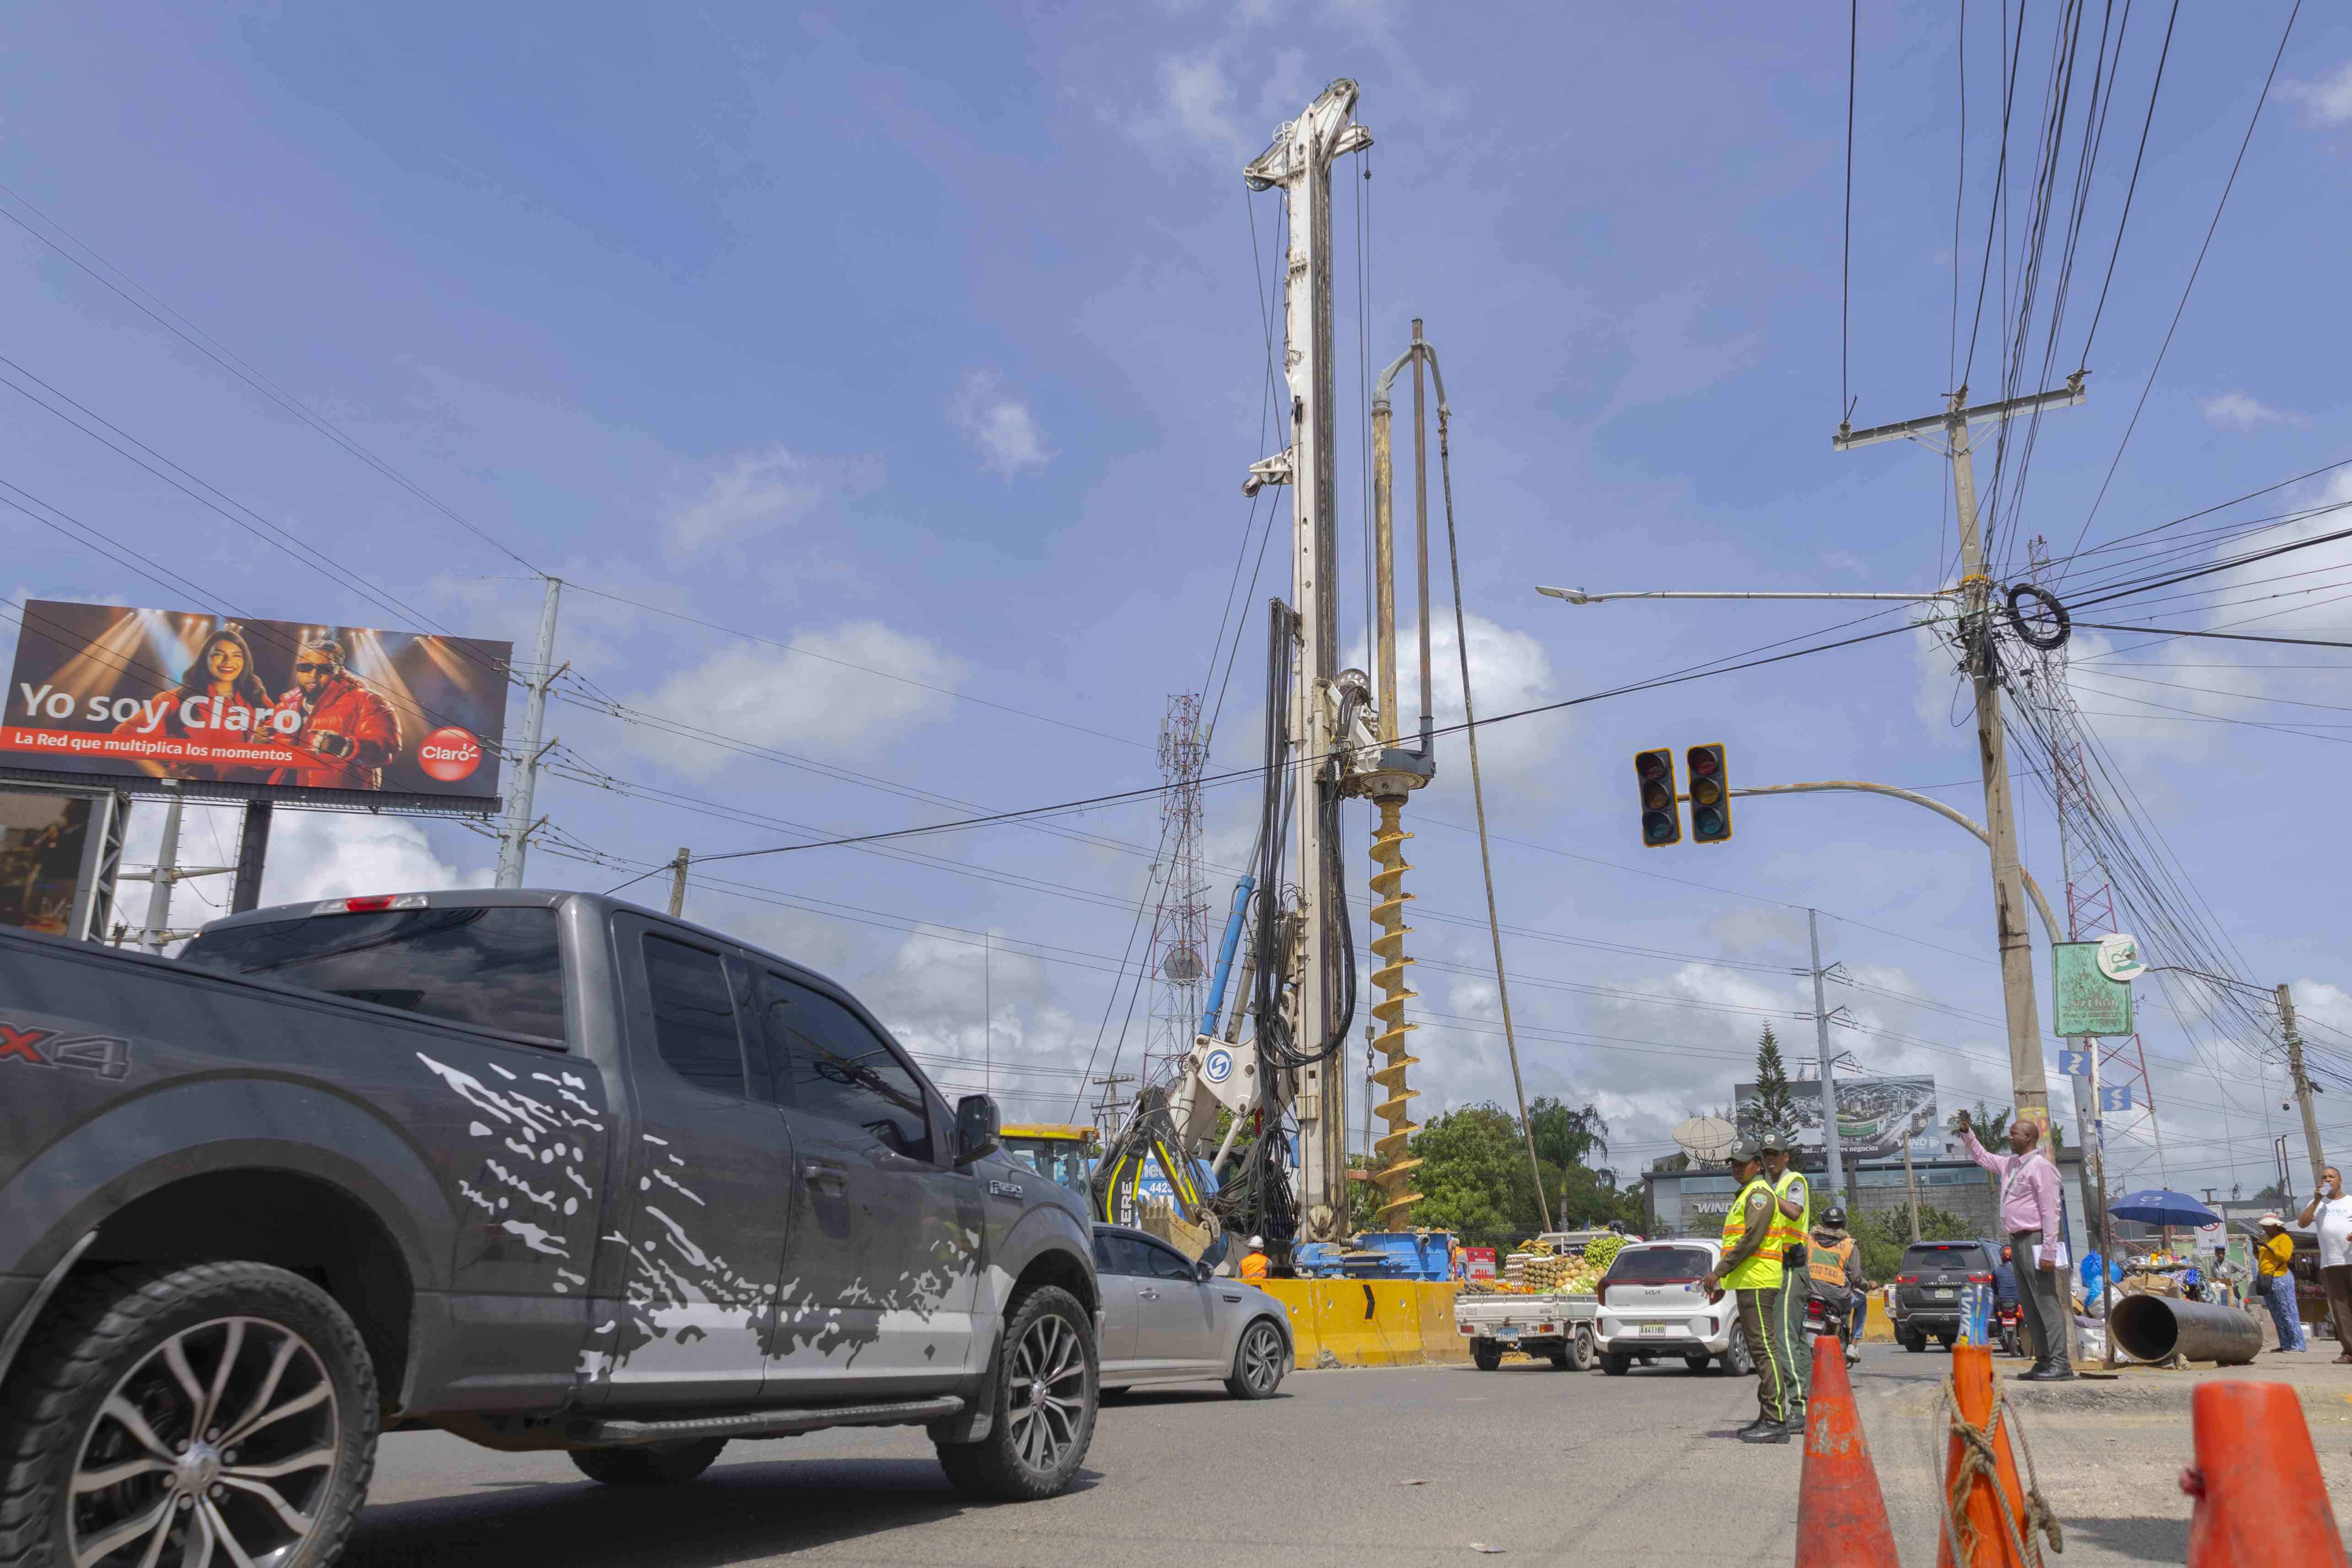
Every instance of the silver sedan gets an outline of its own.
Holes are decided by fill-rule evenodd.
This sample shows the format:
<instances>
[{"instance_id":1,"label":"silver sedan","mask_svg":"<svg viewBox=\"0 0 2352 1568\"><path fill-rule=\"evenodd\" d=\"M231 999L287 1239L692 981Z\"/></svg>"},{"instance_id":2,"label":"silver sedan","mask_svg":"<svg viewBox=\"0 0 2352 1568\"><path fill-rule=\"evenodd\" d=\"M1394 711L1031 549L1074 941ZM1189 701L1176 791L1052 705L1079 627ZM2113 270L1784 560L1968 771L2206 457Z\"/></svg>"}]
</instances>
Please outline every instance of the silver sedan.
<instances>
[{"instance_id":1,"label":"silver sedan","mask_svg":"<svg viewBox=\"0 0 2352 1568\"><path fill-rule=\"evenodd\" d=\"M1139 1230L1097 1224L1094 1242L1104 1317L1099 1380L1105 1396L1116 1396L1136 1384L1221 1379L1236 1399L1263 1399L1273 1394L1294 1364L1294 1349L1287 1317L1279 1300L1252 1284L1216 1276L1207 1264L1194 1264L1167 1244Z\"/></svg>"}]
</instances>

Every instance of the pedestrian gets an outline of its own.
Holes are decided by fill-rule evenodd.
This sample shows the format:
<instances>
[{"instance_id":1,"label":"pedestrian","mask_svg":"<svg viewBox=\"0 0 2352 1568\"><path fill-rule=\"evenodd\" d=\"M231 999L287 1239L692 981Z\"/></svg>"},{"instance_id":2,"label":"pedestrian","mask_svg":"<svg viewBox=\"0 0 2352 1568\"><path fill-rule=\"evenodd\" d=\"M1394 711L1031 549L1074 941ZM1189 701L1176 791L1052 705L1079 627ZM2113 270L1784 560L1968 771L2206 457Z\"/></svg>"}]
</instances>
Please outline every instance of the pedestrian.
<instances>
[{"instance_id":1,"label":"pedestrian","mask_svg":"<svg viewBox=\"0 0 2352 1568\"><path fill-rule=\"evenodd\" d=\"M2263 1213L2257 1222L2262 1236L2256 1246L2259 1288L2270 1310L2278 1335L2273 1352L2307 1350L2296 1301L2293 1268L2294 1244L2277 1212Z\"/></svg>"},{"instance_id":2,"label":"pedestrian","mask_svg":"<svg viewBox=\"0 0 2352 1568\"><path fill-rule=\"evenodd\" d=\"M1783 1268L1783 1285L1775 1307L1780 1338L1790 1348L1793 1371L1791 1420L1801 1430L1809 1391L1811 1359L1802 1352L1811 1292L1807 1242L1811 1220L1809 1184L1803 1174L1791 1166L1792 1137L1778 1130L1767 1130L1757 1139L1763 1156L1765 1179L1771 1184L1776 1204L1768 1247L1775 1248Z\"/></svg>"},{"instance_id":3,"label":"pedestrian","mask_svg":"<svg viewBox=\"0 0 2352 1568\"><path fill-rule=\"evenodd\" d=\"M1738 1320L1759 1377L1759 1415L1736 1434L1744 1443L1787 1444L1795 1427L1790 1421L1793 1376L1790 1349L1778 1331L1775 1314L1783 1282L1783 1264L1769 1245L1777 1208L1771 1185L1764 1177L1762 1152L1754 1139L1743 1136L1734 1139L1728 1154L1730 1171L1739 1188L1725 1215L1720 1258L1700 1283L1710 1302L1718 1301L1727 1289L1736 1294Z\"/></svg>"},{"instance_id":4,"label":"pedestrian","mask_svg":"<svg viewBox=\"0 0 2352 1568\"><path fill-rule=\"evenodd\" d=\"M1253 1235L1247 1238L1247 1251L1237 1270L1237 1277L1244 1279L1263 1279L1268 1277L1270 1264L1265 1250L1265 1243L1262 1236Z\"/></svg>"},{"instance_id":5,"label":"pedestrian","mask_svg":"<svg viewBox=\"0 0 2352 1568\"><path fill-rule=\"evenodd\" d=\"M2334 1165L2323 1168L2320 1188L2299 1217L2299 1225L2315 1228L2319 1251L2320 1280L2327 1303L2339 1349L2337 1363L2352 1363L2352 1198L2346 1195L2340 1173Z\"/></svg>"},{"instance_id":6,"label":"pedestrian","mask_svg":"<svg viewBox=\"0 0 2352 1568\"><path fill-rule=\"evenodd\" d=\"M2036 1363L2018 1377L2039 1382L2072 1380L2070 1316L2059 1298L2063 1221L2058 1172L2041 1149L2042 1122L2021 1114L2013 1117L2009 1126L2010 1154L1987 1152L1975 1136L1968 1110L1957 1116L1964 1148L1976 1163L1993 1173L2002 1185L2000 1221L2014 1254L2021 1317Z\"/></svg>"},{"instance_id":7,"label":"pedestrian","mask_svg":"<svg viewBox=\"0 0 2352 1568\"><path fill-rule=\"evenodd\" d=\"M1849 1364L1858 1360L1859 1326L1853 1305L1866 1302L1866 1289L1862 1271L1857 1243L1847 1228L1847 1214L1842 1205L1831 1205L1811 1232L1808 1258L1809 1286L1811 1296L1823 1301L1826 1317L1839 1339Z\"/></svg>"}]
</instances>

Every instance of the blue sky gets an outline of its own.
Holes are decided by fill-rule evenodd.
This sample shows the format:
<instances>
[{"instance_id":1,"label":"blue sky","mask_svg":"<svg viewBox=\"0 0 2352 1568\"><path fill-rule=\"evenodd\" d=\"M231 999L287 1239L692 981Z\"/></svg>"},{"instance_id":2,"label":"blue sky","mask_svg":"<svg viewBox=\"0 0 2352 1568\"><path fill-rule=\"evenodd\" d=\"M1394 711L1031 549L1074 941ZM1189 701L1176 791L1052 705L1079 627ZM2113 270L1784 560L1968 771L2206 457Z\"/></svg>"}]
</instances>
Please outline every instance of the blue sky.
<instances>
[{"instance_id":1,"label":"blue sky","mask_svg":"<svg viewBox=\"0 0 2352 1568\"><path fill-rule=\"evenodd\" d=\"M0 226L7 357L340 563L452 626L527 641L542 569L568 580L560 651L582 679L551 712L566 766L540 794L563 843L639 863L789 840L740 814L855 833L1150 784L1161 703L1204 682L1251 515L1239 479L1265 451L1260 278L1275 275L1276 198L1244 196L1238 168L1333 75L1356 77L1377 146L1340 192L1344 571L1360 573L1358 323L1384 363L1419 313L1445 356L1475 678L1486 712L1567 698L1835 624L1832 605L1560 606L1531 584L1929 588L1949 579L1946 466L1917 447L1831 452L1839 409L1845 18L1744 5L1497 11L1475 26L1396 5L1064 8L241 7L20 6L6 22L0 208L113 266L492 541L359 462L14 224ZM1761 1021L1806 1044L1802 908L1823 909L1825 950L1870 981L1839 1041L1874 1069L1936 1072L1948 1100L2006 1097L1985 862L1958 831L1899 804L1831 798L1748 804L1728 847L1639 848L1626 759L1638 746L1724 740L1742 783L1853 776L1927 788L1976 816L1975 758L1947 655L1915 635L1496 727L1486 746L1507 922L1531 1091L1601 1102L1630 1170L1683 1114L1722 1102ZM2037 532L2071 550L2145 389L2147 403L2088 533L2095 545L2347 458L2341 267L2352 159L2352 24L2306 10L2159 375L2147 381L2286 19L2263 5L2182 9L2081 407L2045 421L2021 502L1997 534L2005 581ZM749 862L693 893L692 913L803 957L860 988L953 1086L992 1082L1021 1114L1065 1112L1097 1037L1105 1069L1129 1004L1111 989L1159 827L1154 803L920 842L921 860L828 849ZM2293 980L2321 1023L2352 1030L2336 912L2346 850L2320 816L2352 691L2334 655L2174 640L2122 657L2084 634L2089 721L2252 978ZM1848 379L1858 425L1928 413L1949 385L1958 123L1957 6L1861 8ZM13 392L0 405L0 478L259 615L382 621L297 551L262 544ZM1424 1106L1506 1094L1462 757L1446 750L1441 783L1413 803ZM2148 1006L2168 1175L2185 1188L2267 1180L2281 1096L2251 1048ZM493 846L456 825L287 818L271 897L485 878ZM2136 18L2087 215L2055 372L2078 363L2147 98L2159 22ZM16 512L0 591L152 604L158 590ZM1996 143L1997 47L1980 6L1969 38L1969 185L1957 255L1972 300ZM1214 746L1220 770L1255 762L1265 598L1286 579L1278 552L1255 589ZM2178 603L2179 626L2257 613L2221 602L2329 584L2352 567L2337 547ZM1209 792L1210 861L1237 864L1255 796L1233 784ZM2032 21L2012 151L2028 168L2049 39ZM2063 880L2050 810L2026 781L2026 860L2053 890ZM2325 592L2281 602L2272 630L2343 636ZM625 874L541 850L532 881L603 889ZM1999 266L1972 381L1998 383ZM2338 472L2278 492L2287 506L2352 499Z\"/></svg>"}]
</instances>

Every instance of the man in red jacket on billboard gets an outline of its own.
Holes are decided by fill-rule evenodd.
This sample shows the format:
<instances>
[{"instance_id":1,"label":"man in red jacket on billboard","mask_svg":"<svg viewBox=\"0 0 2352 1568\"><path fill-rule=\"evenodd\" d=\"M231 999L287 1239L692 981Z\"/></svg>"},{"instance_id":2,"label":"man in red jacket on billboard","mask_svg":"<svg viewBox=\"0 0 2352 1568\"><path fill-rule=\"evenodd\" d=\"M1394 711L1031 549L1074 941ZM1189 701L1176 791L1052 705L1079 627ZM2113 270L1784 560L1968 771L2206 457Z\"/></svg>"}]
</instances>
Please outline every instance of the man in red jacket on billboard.
<instances>
[{"instance_id":1,"label":"man in red jacket on billboard","mask_svg":"<svg viewBox=\"0 0 2352 1568\"><path fill-rule=\"evenodd\" d=\"M292 666L296 687L278 700L275 711L297 713L301 724L290 740L306 755L304 764L275 770L268 782L272 784L318 788L381 789L383 767L400 752L402 739L397 717L386 700L346 671L346 649L336 640L322 637L303 639Z\"/></svg>"}]
</instances>

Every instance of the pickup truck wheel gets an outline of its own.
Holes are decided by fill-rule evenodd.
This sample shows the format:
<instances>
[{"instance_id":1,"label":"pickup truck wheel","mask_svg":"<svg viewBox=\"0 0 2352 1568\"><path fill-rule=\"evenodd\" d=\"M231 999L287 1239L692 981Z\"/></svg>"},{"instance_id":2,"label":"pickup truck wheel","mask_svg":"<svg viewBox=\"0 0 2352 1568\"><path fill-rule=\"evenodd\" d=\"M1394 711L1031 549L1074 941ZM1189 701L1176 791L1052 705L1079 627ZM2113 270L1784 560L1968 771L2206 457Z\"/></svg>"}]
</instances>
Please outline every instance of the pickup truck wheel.
<instances>
[{"instance_id":1,"label":"pickup truck wheel","mask_svg":"<svg viewBox=\"0 0 2352 1568\"><path fill-rule=\"evenodd\" d=\"M1236 1399L1255 1400L1271 1397L1283 1379L1284 1347L1280 1331L1270 1320L1258 1319L1245 1329L1238 1345L1234 1368L1225 1382L1229 1394Z\"/></svg>"},{"instance_id":2,"label":"pickup truck wheel","mask_svg":"<svg viewBox=\"0 0 2352 1568\"><path fill-rule=\"evenodd\" d=\"M569 1455L574 1466L591 1479L609 1486L636 1488L669 1486L692 1481L708 1468L726 1447L727 1438L683 1439L650 1445L572 1450Z\"/></svg>"},{"instance_id":3,"label":"pickup truck wheel","mask_svg":"<svg viewBox=\"0 0 2352 1568\"><path fill-rule=\"evenodd\" d=\"M1570 1342L1570 1364L1576 1371L1590 1371L1596 1363L1597 1351L1590 1327L1580 1327Z\"/></svg>"},{"instance_id":4,"label":"pickup truck wheel","mask_svg":"<svg viewBox=\"0 0 2352 1568\"><path fill-rule=\"evenodd\" d=\"M234 1262L111 1270L68 1286L25 1352L0 1414L0 1564L6 1568L94 1568L98 1565L268 1563L272 1568L321 1568L338 1556L368 1487L378 1428L378 1396L367 1352L352 1320L318 1287L289 1272L262 1264Z\"/></svg>"},{"instance_id":5,"label":"pickup truck wheel","mask_svg":"<svg viewBox=\"0 0 2352 1568\"><path fill-rule=\"evenodd\" d=\"M970 1496L991 1500L1026 1501L1055 1496L1068 1487L1091 1443L1097 1405L1098 1366L1092 1321L1076 1299L1057 1287L1037 1287L1014 1302L1000 1352L1001 1363L989 1436L971 1443L936 1444L937 1456L952 1486Z\"/></svg>"},{"instance_id":6,"label":"pickup truck wheel","mask_svg":"<svg viewBox=\"0 0 2352 1568\"><path fill-rule=\"evenodd\" d=\"M1491 1372L1498 1369L1504 1353L1500 1345L1490 1340L1474 1339L1471 1347L1473 1363L1481 1372Z\"/></svg>"}]
</instances>

